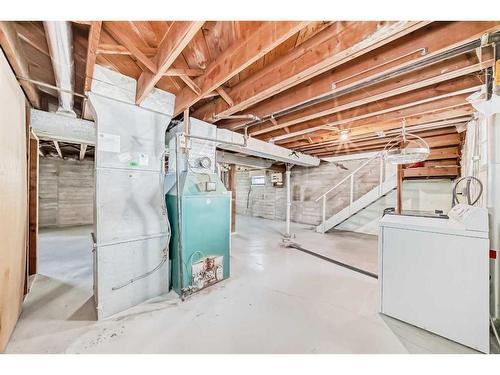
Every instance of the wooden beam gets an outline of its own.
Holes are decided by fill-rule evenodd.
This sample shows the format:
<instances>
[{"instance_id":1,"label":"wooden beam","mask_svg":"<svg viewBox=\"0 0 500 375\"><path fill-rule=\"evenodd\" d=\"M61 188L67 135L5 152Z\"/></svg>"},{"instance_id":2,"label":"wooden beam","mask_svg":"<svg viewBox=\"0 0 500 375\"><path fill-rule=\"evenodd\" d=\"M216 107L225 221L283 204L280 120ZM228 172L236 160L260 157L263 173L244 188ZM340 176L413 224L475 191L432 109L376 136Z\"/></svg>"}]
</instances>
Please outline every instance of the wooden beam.
<instances>
[{"instance_id":1,"label":"wooden beam","mask_svg":"<svg viewBox=\"0 0 500 375\"><path fill-rule=\"evenodd\" d=\"M193 80L186 75L182 75L178 77L196 94L199 95L201 94L201 90L196 84Z\"/></svg>"},{"instance_id":2,"label":"wooden beam","mask_svg":"<svg viewBox=\"0 0 500 375\"><path fill-rule=\"evenodd\" d=\"M102 21L93 21L90 26L89 33L87 51L86 65L85 72L85 76L84 91L90 91L94 69L97 53L97 49L99 44L100 36L102 25Z\"/></svg>"},{"instance_id":3,"label":"wooden beam","mask_svg":"<svg viewBox=\"0 0 500 375\"><path fill-rule=\"evenodd\" d=\"M303 151L315 156L320 157L335 155L353 154L370 151L379 151L384 148L388 141L386 138L381 140L376 140L349 144L349 147L342 148L342 145L338 145L334 147L327 147L323 149L308 151ZM455 147L460 144L460 135L457 133L449 133L447 134L423 137L431 149L444 147L448 148L452 146ZM439 132L434 134L440 134Z\"/></svg>"},{"instance_id":4,"label":"wooden beam","mask_svg":"<svg viewBox=\"0 0 500 375\"><path fill-rule=\"evenodd\" d=\"M418 132L419 136L424 138L431 148L435 147L452 146L460 144L458 132L456 134L456 129L452 127L453 128L449 128L434 130L428 130L424 132ZM368 148L376 146L384 147L392 137L386 138L379 138L368 140L363 140L355 142L326 146L331 149L335 148L339 150L348 150L353 149L355 150ZM309 149L306 151L315 154L321 154L324 150L321 146L316 149Z\"/></svg>"},{"instance_id":5,"label":"wooden beam","mask_svg":"<svg viewBox=\"0 0 500 375\"><path fill-rule=\"evenodd\" d=\"M200 69L182 68L170 68L165 72L165 76L199 76L203 74L204 70Z\"/></svg>"},{"instance_id":6,"label":"wooden beam","mask_svg":"<svg viewBox=\"0 0 500 375\"><path fill-rule=\"evenodd\" d=\"M254 136L301 123L303 128L313 129L316 126L322 126L334 121L339 112L360 107L383 100L396 97L411 91L419 90L424 93L427 87L440 84L444 82L460 78L482 70L484 64L471 64L465 59L460 59L455 65L450 66L449 63L438 64L425 71L420 71L401 80L392 81L385 85L378 85L374 88L370 88L357 92L336 98L283 117L279 119L279 125L270 126L270 123L260 125L257 129L252 129L252 135ZM481 83L479 79L472 78L471 86L476 85ZM487 66L491 66L493 60L489 60L483 63Z\"/></svg>"},{"instance_id":7,"label":"wooden beam","mask_svg":"<svg viewBox=\"0 0 500 375\"><path fill-rule=\"evenodd\" d=\"M34 48L45 55L50 56L47 40L43 26L39 26L32 22L16 22L15 28L20 39L27 43Z\"/></svg>"},{"instance_id":8,"label":"wooden beam","mask_svg":"<svg viewBox=\"0 0 500 375\"><path fill-rule=\"evenodd\" d=\"M438 160L443 159L458 158L459 156L459 152L458 147L449 147L445 148L442 148L432 149L427 160Z\"/></svg>"},{"instance_id":9,"label":"wooden beam","mask_svg":"<svg viewBox=\"0 0 500 375\"><path fill-rule=\"evenodd\" d=\"M426 159L422 164L426 167L451 167L458 166L457 159L458 158L451 158L453 159L448 159L432 160Z\"/></svg>"},{"instance_id":10,"label":"wooden beam","mask_svg":"<svg viewBox=\"0 0 500 375\"><path fill-rule=\"evenodd\" d=\"M221 96L226 103L230 106L234 105L234 102L227 92L221 87L217 87L219 88L216 88L217 93Z\"/></svg>"},{"instance_id":11,"label":"wooden beam","mask_svg":"<svg viewBox=\"0 0 500 375\"><path fill-rule=\"evenodd\" d=\"M382 122L378 122L376 117L367 122L363 121L350 124L348 128L350 132L351 136L358 136L366 134L375 134L376 131L386 131L401 128L401 119L405 118L406 122L408 126L437 123L441 121L459 118L460 122L472 115L474 111L472 107L467 103L451 107L447 109L441 110L434 109L427 112L406 117L395 117L391 119L387 119ZM338 141L339 137L338 132L329 131L325 131L325 133L317 135L311 137L316 144ZM284 147L291 148L300 147L299 138L294 140L287 140L276 143ZM302 140L306 138L304 135Z\"/></svg>"},{"instance_id":12,"label":"wooden beam","mask_svg":"<svg viewBox=\"0 0 500 375\"><path fill-rule=\"evenodd\" d=\"M79 160L84 160L85 154L87 149L87 145L85 144L81 144L80 147Z\"/></svg>"},{"instance_id":13,"label":"wooden beam","mask_svg":"<svg viewBox=\"0 0 500 375\"><path fill-rule=\"evenodd\" d=\"M393 132L382 138L374 136L370 137L365 137L346 142L340 142L340 141L309 144L304 139L302 143L290 148L303 152L320 156L326 153L343 153L358 152L361 150L365 150L377 148L381 149L386 145L388 141L398 134ZM431 128L427 127L420 130L411 130L411 133L417 134L425 139L431 138L440 141L444 139L434 138L437 136L452 135L457 136L456 128L450 120L441 123L450 123L445 127ZM452 137L450 145L446 143L451 139L445 140L444 144L435 144L432 139L430 141L433 147L455 146L458 140ZM449 153L442 156L433 156L436 158L450 158Z\"/></svg>"},{"instance_id":14,"label":"wooden beam","mask_svg":"<svg viewBox=\"0 0 500 375\"><path fill-rule=\"evenodd\" d=\"M496 30L499 21L475 22L460 22L435 22L402 38L398 39L398 43L392 43L360 57L352 64L344 64L313 79L296 86L291 90L287 90L252 107L252 113L262 118L285 109L291 108L297 105L325 95L332 92L332 83L337 91L355 82L402 64L417 61L421 55L415 54L403 59L399 58L419 49L426 48L428 56L446 51L455 46L480 37L483 33ZM217 107L219 105L217 101L211 101L197 110L195 116L202 119L218 112ZM221 121L218 125L233 130L244 125L244 121ZM393 61L390 65L381 65L381 62ZM371 69L374 65L382 66L375 70ZM367 72L362 75L356 73ZM238 84L233 89L237 90ZM447 69L446 65L441 69Z\"/></svg>"},{"instance_id":15,"label":"wooden beam","mask_svg":"<svg viewBox=\"0 0 500 375\"><path fill-rule=\"evenodd\" d=\"M157 53L153 61L155 69L150 72L143 71L140 76L137 83L136 103L140 104L149 93L168 70L187 45L200 29L203 25L205 21L174 21L167 32L159 46ZM181 76L182 79L188 76Z\"/></svg>"},{"instance_id":16,"label":"wooden beam","mask_svg":"<svg viewBox=\"0 0 500 375\"><path fill-rule=\"evenodd\" d=\"M99 44L97 51L97 55L133 55L128 49L121 45L115 44ZM156 48L139 46L138 48L145 56L151 57L156 54Z\"/></svg>"},{"instance_id":17,"label":"wooden beam","mask_svg":"<svg viewBox=\"0 0 500 375\"><path fill-rule=\"evenodd\" d=\"M219 96L219 93L217 91L213 91L207 94L203 97L204 99L207 98L215 97Z\"/></svg>"},{"instance_id":18,"label":"wooden beam","mask_svg":"<svg viewBox=\"0 0 500 375\"><path fill-rule=\"evenodd\" d=\"M126 34L131 30L126 30L120 25L113 22L105 22L103 26L106 31L117 41L130 51L131 54L145 66L149 70L154 73L156 72L156 67L152 60L143 53L139 47L137 47L130 37Z\"/></svg>"},{"instance_id":19,"label":"wooden beam","mask_svg":"<svg viewBox=\"0 0 500 375\"><path fill-rule=\"evenodd\" d=\"M403 169L403 178L428 177L454 177L458 176L459 172L459 166L430 166L428 167L407 168Z\"/></svg>"},{"instance_id":20,"label":"wooden beam","mask_svg":"<svg viewBox=\"0 0 500 375\"><path fill-rule=\"evenodd\" d=\"M297 145L292 148L305 152L316 152L326 148L344 146L346 149L352 146L357 147L362 143L369 146L379 144L385 145L391 139L400 133L400 128L391 130L391 132L386 132L385 137L380 137L371 132L369 135L358 137L351 137L351 141L347 142L340 140L338 135L334 141L330 141L315 143L311 143L304 140L301 145ZM459 122L452 120L441 121L419 126L419 125L407 128L410 133L425 137L434 135L438 135L456 133L456 129L455 124ZM468 121L468 117L467 119L460 122L464 124Z\"/></svg>"},{"instance_id":21,"label":"wooden beam","mask_svg":"<svg viewBox=\"0 0 500 375\"><path fill-rule=\"evenodd\" d=\"M199 95L194 93L188 88L183 89L176 98L175 116L179 114L197 102L207 94L213 91L231 78L262 57L277 46L309 24L309 22L284 21L282 22L266 22L253 33L246 37L239 40L234 43L215 59L207 68L204 74L198 77L195 81L202 91Z\"/></svg>"},{"instance_id":22,"label":"wooden beam","mask_svg":"<svg viewBox=\"0 0 500 375\"><path fill-rule=\"evenodd\" d=\"M290 133L283 132L284 129L265 134L261 139L271 139L274 141L280 141L290 139L305 134L311 133L323 129L333 129L359 121L363 120L373 122L373 120L365 120L374 117L378 119L394 117L396 115L402 117L416 112L422 112L432 108L439 109L443 109L451 104L462 103L466 103L465 98L472 93L480 90L483 85L476 85L480 82L473 77L469 77L459 81L450 81L442 85L425 88L391 98L382 100L329 115L311 121L307 121L293 126ZM255 132L250 132L250 135L255 136L261 134L266 129Z\"/></svg>"},{"instance_id":23,"label":"wooden beam","mask_svg":"<svg viewBox=\"0 0 500 375\"><path fill-rule=\"evenodd\" d=\"M14 28L13 22L5 21L0 21L0 44L4 52L16 75L26 78L30 78L29 67L24 55L16 32ZM40 96L38 90L34 84L25 80L21 80L20 84L32 106L36 108L40 108Z\"/></svg>"},{"instance_id":24,"label":"wooden beam","mask_svg":"<svg viewBox=\"0 0 500 375\"><path fill-rule=\"evenodd\" d=\"M428 22L379 22L339 21L328 27L288 53L262 69L230 90L229 95L233 98L235 105L230 107L223 101L217 99L213 105L202 107L193 114L194 117L211 121L215 121L214 115L230 115L250 107L263 100L301 83L351 60L428 24Z\"/></svg>"},{"instance_id":25,"label":"wooden beam","mask_svg":"<svg viewBox=\"0 0 500 375\"><path fill-rule=\"evenodd\" d=\"M60 158L62 159L63 157L60 147L59 142L54 140L53 143Z\"/></svg>"}]
</instances>

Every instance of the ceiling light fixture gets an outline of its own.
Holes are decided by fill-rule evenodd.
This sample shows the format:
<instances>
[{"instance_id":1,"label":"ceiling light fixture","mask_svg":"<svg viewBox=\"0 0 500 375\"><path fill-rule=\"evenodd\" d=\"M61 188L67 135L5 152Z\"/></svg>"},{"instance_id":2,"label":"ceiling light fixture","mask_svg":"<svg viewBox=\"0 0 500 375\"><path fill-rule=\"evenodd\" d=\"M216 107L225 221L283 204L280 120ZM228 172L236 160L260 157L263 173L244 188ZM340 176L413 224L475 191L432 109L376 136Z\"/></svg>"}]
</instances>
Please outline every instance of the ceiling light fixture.
<instances>
[{"instance_id":1,"label":"ceiling light fixture","mask_svg":"<svg viewBox=\"0 0 500 375\"><path fill-rule=\"evenodd\" d=\"M340 137L339 137L341 141L347 141L349 138L349 131L346 129L342 129L344 130L340 130Z\"/></svg>"},{"instance_id":2,"label":"ceiling light fixture","mask_svg":"<svg viewBox=\"0 0 500 375\"><path fill-rule=\"evenodd\" d=\"M402 129L401 134L391 139L385 146L383 151L385 154L386 160L393 164L410 164L426 160L430 152L430 148L425 140L418 136L407 132L406 129L406 122L403 118L402 125Z\"/></svg>"}]
</instances>

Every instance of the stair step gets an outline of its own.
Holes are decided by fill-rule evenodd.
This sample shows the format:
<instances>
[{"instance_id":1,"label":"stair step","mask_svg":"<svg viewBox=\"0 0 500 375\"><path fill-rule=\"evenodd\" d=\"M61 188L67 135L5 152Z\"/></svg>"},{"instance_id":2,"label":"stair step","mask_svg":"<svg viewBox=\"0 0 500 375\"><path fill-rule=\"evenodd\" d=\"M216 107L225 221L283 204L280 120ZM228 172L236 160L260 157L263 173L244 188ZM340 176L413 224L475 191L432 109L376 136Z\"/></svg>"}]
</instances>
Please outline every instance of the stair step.
<instances>
[{"instance_id":1,"label":"stair step","mask_svg":"<svg viewBox=\"0 0 500 375\"><path fill-rule=\"evenodd\" d=\"M396 180L396 176L391 176L388 180L384 181L382 185L378 185L343 209L333 215L324 222L316 227L317 232L323 233L336 226L370 205L396 188L397 183Z\"/></svg>"}]
</instances>

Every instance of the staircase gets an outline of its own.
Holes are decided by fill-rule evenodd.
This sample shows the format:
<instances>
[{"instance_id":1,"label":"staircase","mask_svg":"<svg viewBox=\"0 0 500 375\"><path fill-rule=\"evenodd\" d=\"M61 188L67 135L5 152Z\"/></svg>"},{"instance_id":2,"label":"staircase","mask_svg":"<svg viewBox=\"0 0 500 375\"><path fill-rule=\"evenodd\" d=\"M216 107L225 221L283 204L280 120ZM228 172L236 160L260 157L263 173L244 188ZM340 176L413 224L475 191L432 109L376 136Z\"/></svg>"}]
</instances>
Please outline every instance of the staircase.
<instances>
[{"instance_id":1,"label":"staircase","mask_svg":"<svg viewBox=\"0 0 500 375\"><path fill-rule=\"evenodd\" d=\"M386 163L383 153L378 153L364 163L350 174L342 179L334 186L318 197L315 201L322 200L322 223L315 228L317 232L323 233L336 226L369 205L396 188L397 182L395 166ZM356 182L356 178L367 168L372 168L371 163L374 159L379 159L379 181L378 185L357 199L354 199L354 189ZM349 201L348 205L328 218L326 217L327 197L335 191L339 191L344 183L349 180L350 181L349 190Z\"/></svg>"}]
</instances>

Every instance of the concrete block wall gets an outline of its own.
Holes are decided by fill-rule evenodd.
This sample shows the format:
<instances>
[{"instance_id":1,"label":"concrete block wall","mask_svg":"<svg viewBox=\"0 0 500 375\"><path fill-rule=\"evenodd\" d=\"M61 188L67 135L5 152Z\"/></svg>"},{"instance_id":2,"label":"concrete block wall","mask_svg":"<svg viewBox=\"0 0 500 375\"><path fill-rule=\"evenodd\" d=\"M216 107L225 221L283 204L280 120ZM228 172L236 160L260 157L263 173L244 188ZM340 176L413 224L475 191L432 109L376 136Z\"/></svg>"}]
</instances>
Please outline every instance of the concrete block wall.
<instances>
[{"instance_id":1,"label":"concrete block wall","mask_svg":"<svg viewBox=\"0 0 500 375\"><path fill-rule=\"evenodd\" d=\"M318 225L322 219L322 201L314 201L321 195L355 170L366 161L364 158L359 160L352 160L339 163L323 163L318 167L294 167L291 174L292 190L292 220L301 223L314 225ZM374 187L378 185L379 177L379 172L378 161L374 160L366 167L361 170L356 176L354 188L354 200L366 193ZM347 180L331 193L327 195L326 206L326 217L329 217L344 208L349 204L350 187L350 181Z\"/></svg>"},{"instance_id":2,"label":"concrete block wall","mask_svg":"<svg viewBox=\"0 0 500 375\"><path fill-rule=\"evenodd\" d=\"M296 166L292 168L291 178L292 188L292 200L291 219L295 222L314 225L321 223L322 213L321 201L315 202L315 199L361 165L366 159L345 161L341 163L323 163L318 167L302 167ZM273 188L270 178L271 171L237 171L237 198L236 209L238 214L242 214L284 221L286 209L286 188ZM375 159L368 167L362 169L356 179L354 190L355 199L369 191L379 183L379 164ZM339 211L349 203L349 196L350 184L348 180L341 187L327 197L327 217ZM253 186L250 192L250 175L261 175L266 174L266 186Z\"/></svg>"},{"instance_id":3,"label":"concrete block wall","mask_svg":"<svg viewBox=\"0 0 500 375\"><path fill-rule=\"evenodd\" d=\"M291 175L292 191L292 202L291 217L292 221L305 224L318 225L322 219L322 201L315 202L315 199L359 167L367 159L361 159L331 163L323 163L318 167L293 167ZM237 213L277 220L285 220L286 200L286 188L274 188L270 180L271 171L237 171L237 200L236 207ZM452 182L448 179L436 180L406 180L403 185L403 208L407 210L432 211L436 209L440 209L447 212L451 206L451 196ZM336 227L336 229L352 231L376 235L378 231L378 222L385 208L396 206L396 195L394 190ZM373 160L365 168L361 169L355 180L354 191L354 199L358 198L378 185L380 168L378 160ZM348 180L328 196L326 214L327 218L347 206L349 202L350 181ZM253 186L250 192L250 176L266 174L266 186ZM389 175L394 166L388 165L385 174Z\"/></svg>"},{"instance_id":4,"label":"concrete block wall","mask_svg":"<svg viewBox=\"0 0 500 375\"><path fill-rule=\"evenodd\" d=\"M257 171L240 171L236 173L236 212L240 214L253 216L276 220L285 220L286 210L286 192L285 188L281 188L273 187L271 180L271 171L263 170ZM266 181L266 186L251 186L250 180L252 175L265 175Z\"/></svg>"},{"instance_id":5,"label":"concrete block wall","mask_svg":"<svg viewBox=\"0 0 500 375\"><path fill-rule=\"evenodd\" d=\"M41 228L46 227L58 227L91 224L93 223L94 175L94 164L93 160L67 160L46 157L40 158L39 175L39 225Z\"/></svg>"}]
</instances>

